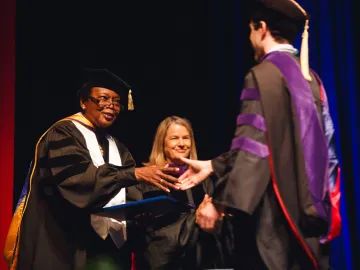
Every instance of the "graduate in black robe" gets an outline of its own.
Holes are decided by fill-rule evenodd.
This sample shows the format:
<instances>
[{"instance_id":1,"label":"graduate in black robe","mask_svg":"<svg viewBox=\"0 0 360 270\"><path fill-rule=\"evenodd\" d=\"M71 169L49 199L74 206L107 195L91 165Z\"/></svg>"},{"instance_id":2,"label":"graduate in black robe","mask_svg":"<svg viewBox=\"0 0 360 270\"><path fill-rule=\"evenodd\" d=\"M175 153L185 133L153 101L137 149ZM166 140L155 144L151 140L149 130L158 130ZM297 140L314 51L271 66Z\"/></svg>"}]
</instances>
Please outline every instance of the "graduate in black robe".
<instances>
[{"instance_id":1,"label":"graduate in black robe","mask_svg":"<svg viewBox=\"0 0 360 270\"><path fill-rule=\"evenodd\" d=\"M176 270L184 269L210 269L221 268L225 266L225 262L231 262L229 258L231 251L231 237L225 239L220 236L221 229L217 232L213 234L205 232L199 228L195 222L195 208L186 212L180 213L169 213L153 219L144 219L142 226L136 227L130 235L135 246L135 264L137 270L155 269L159 270L162 269ZM179 177L188 167L178 158L181 156L193 159L197 159L196 149L193 131L191 125L186 119L175 116L171 116L164 119L159 125L156 133L150 158L146 166L163 166L176 167L180 168L179 172L174 175ZM211 204L211 198L213 191L212 183L210 177L200 185L184 191L179 191L173 190L167 195L181 201L202 207L206 204ZM130 189L136 188L141 193L141 199L145 199L158 196L165 195L164 192L154 187L140 184ZM226 224L223 224L226 231Z\"/></svg>"},{"instance_id":2,"label":"graduate in black robe","mask_svg":"<svg viewBox=\"0 0 360 270\"><path fill-rule=\"evenodd\" d=\"M183 180L182 189L186 189L199 183L211 173L216 173L220 179L216 182L213 204L201 210L197 217L197 222L204 230L211 231L224 214L232 212L236 255L236 269L328 269L329 241L339 234L341 221L339 213L339 167L335 152L333 137L334 131L323 86L318 76L309 70L307 52L307 40L308 14L293 0L265 0L253 5L250 11L250 39L255 52L255 57L259 62L246 76L241 97L240 113L237 118L237 127L230 151L210 161L194 161L182 159L191 166L179 180ZM297 51L291 44L295 39L296 35L305 25L302 49L300 60L296 57Z\"/></svg>"},{"instance_id":3,"label":"graduate in black robe","mask_svg":"<svg viewBox=\"0 0 360 270\"><path fill-rule=\"evenodd\" d=\"M156 167L142 168L135 168L135 162L127 148L106 132L106 128L113 124L128 96L129 86L118 77L106 70L86 70L86 82L79 92L81 112L59 121L47 130L37 143L34 157L27 181L15 212L6 242L4 255L10 269L31 270L99 269L100 253L105 253L117 249L115 260L116 269L130 269L130 253L125 244L126 225L120 222L98 217L92 214L108 203L125 202L126 187L137 184L141 181L155 185L165 191L173 185L169 181L176 181L176 178L168 175L163 172L174 172L174 168L160 169ZM131 109L131 97L129 107Z\"/></svg>"}]
</instances>

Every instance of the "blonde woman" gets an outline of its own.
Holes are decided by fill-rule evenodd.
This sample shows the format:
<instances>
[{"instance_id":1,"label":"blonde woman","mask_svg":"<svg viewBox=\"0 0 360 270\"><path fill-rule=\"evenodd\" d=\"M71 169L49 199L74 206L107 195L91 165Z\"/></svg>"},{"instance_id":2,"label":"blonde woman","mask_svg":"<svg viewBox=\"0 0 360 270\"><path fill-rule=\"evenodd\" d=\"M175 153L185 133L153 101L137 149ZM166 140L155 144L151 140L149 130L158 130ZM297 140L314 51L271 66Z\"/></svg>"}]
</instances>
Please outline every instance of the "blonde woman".
<instances>
[{"instance_id":1,"label":"blonde woman","mask_svg":"<svg viewBox=\"0 0 360 270\"><path fill-rule=\"evenodd\" d=\"M222 255L221 245L218 237L200 230L195 221L195 211L190 211L186 213L169 213L146 223L145 227L141 229L137 229L131 242L136 243L135 254L136 269L197 269L212 268L221 266L224 259ZM166 166L179 168L179 171L173 174L179 177L188 167L181 161L180 157L184 157L192 159L197 159L197 155L193 131L190 122L186 119L175 116L171 116L163 120L159 125L156 132L150 157L148 162L143 164L147 166ZM171 191L168 195L176 198L182 201L193 203L197 205L211 203L212 185L211 180L207 179L203 184L185 191ZM141 193L143 199L156 196L165 195L165 193L159 189L140 184L136 186Z\"/></svg>"}]
</instances>

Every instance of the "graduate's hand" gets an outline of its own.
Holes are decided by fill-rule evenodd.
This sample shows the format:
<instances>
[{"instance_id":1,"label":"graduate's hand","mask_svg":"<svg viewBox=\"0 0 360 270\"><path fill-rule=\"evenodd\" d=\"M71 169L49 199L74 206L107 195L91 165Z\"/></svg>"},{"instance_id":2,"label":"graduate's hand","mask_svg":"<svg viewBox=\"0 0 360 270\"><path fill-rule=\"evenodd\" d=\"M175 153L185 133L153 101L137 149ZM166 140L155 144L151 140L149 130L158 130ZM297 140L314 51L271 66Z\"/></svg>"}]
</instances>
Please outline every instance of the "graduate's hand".
<instances>
[{"instance_id":1,"label":"graduate's hand","mask_svg":"<svg viewBox=\"0 0 360 270\"><path fill-rule=\"evenodd\" d=\"M197 210L196 215L196 223L205 231L210 233L215 232L218 228L219 225L223 218L224 214L224 207L220 205L216 205L211 202L207 202L202 208Z\"/></svg>"},{"instance_id":2,"label":"graduate's hand","mask_svg":"<svg viewBox=\"0 0 360 270\"><path fill-rule=\"evenodd\" d=\"M205 161L195 160L191 160L186 158L180 157L183 162L189 165L189 167L184 174L179 177L178 181L182 183L177 184L177 186L179 186L181 190L186 190L195 186L201 183L213 173L213 170L212 165L210 160Z\"/></svg>"},{"instance_id":3,"label":"graduate's hand","mask_svg":"<svg viewBox=\"0 0 360 270\"><path fill-rule=\"evenodd\" d=\"M177 168L169 167L160 168L155 166L146 166L148 167L135 168L135 175L137 180L143 181L147 183L155 186L164 191L169 192L170 192L169 188L176 189L174 190L179 190L179 187L175 185L175 183L179 183L177 178L173 176L172 176L168 174L172 172L176 172L180 169Z\"/></svg>"}]
</instances>

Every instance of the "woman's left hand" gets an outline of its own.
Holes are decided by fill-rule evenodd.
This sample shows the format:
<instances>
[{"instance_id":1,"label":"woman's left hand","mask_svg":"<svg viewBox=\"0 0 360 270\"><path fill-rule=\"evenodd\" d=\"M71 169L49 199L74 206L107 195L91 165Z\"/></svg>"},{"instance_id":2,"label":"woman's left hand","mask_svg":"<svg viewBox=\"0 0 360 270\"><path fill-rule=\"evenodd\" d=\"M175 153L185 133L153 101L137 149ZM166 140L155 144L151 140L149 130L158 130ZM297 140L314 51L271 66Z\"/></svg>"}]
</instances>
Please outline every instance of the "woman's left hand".
<instances>
[{"instance_id":1,"label":"woman's left hand","mask_svg":"<svg viewBox=\"0 0 360 270\"><path fill-rule=\"evenodd\" d=\"M207 203L211 203L212 202L212 198L208 196L210 195L206 194L205 195L202 202L201 203L197 209L196 213L197 212L204 207Z\"/></svg>"}]
</instances>

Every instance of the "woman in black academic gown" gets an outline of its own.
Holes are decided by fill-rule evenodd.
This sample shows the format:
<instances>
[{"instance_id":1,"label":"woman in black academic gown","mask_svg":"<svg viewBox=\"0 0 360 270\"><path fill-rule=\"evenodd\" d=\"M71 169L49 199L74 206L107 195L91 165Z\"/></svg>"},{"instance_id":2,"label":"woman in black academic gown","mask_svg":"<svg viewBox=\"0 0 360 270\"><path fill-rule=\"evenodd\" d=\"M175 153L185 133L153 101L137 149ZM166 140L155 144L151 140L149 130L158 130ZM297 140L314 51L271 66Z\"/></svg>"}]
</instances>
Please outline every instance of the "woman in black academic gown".
<instances>
[{"instance_id":1,"label":"woman in black academic gown","mask_svg":"<svg viewBox=\"0 0 360 270\"><path fill-rule=\"evenodd\" d=\"M135 255L135 264L137 270L155 269L169 269L173 270L184 269L199 269L223 267L228 260L229 248L224 249L224 239L218 234L209 234L199 229L195 222L196 215L195 210L189 210L189 212L181 213L169 213L153 219L142 220L142 227L131 228L130 241L134 243ZM190 123L185 119L175 116L171 116L163 120L158 127L155 137L149 161L144 165L149 166L163 166L176 167L180 169L175 175L179 176L187 169L179 158L180 156L192 159L197 159L197 154L195 144L193 131ZM202 184L186 191L171 191L168 195L182 201L192 203L197 205L211 203L212 185L210 178ZM141 193L143 199L163 195L167 195L156 187L151 187L140 184L130 189L137 188Z\"/></svg>"},{"instance_id":2,"label":"woman in black academic gown","mask_svg":"<svg viewBox=\"0 0 360 270\"><path fill-rule=\"evenodd\" d=\"M118 252L115 257L120 261L116 269L129 269L130 253L126 250L120 235L125 229L124 224L112 223L105 219L97 218L91 214L114 200L122 201L125 197L125 188L137 184L141 181L157 185L165 190L172 185L166 181L177 181L164 173L176 170L152 167L135 168L135 163L130 153L125 146L106 133L106 129L113 124L121 110L121 103L127 101L129 86L118 77L106 70L86 70L86 82L79 92L81 112L61 120L48 129L37 143L32 166L12 221L6 242L4 256L9 268L20 270L68 270L89 268L104 269L96 266L101 260L101 254L116 249L115 242L120 249L121 257Z\"/></svg>"}]
</instances>

